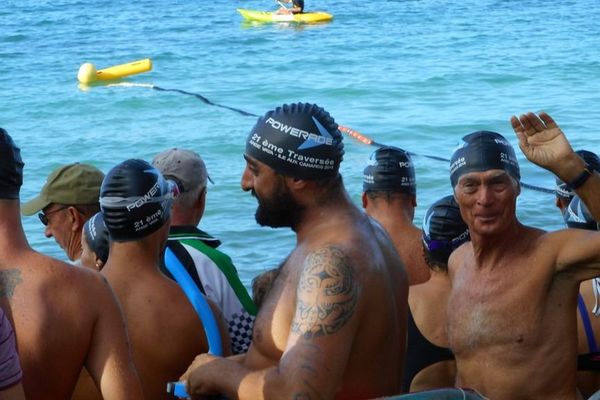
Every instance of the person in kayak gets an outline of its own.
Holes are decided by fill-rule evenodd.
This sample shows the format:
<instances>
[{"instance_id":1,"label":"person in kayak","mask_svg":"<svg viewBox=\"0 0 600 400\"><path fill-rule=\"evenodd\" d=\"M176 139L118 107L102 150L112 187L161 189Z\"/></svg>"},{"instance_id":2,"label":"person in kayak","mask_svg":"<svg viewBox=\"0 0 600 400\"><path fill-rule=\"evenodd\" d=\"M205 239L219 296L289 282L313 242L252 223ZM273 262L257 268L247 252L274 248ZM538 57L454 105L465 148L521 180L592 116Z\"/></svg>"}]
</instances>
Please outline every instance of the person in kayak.
<instances>
[{"instance_id":1,"label":"person in kayak","mask_svg":"<svg viewBox=\"0 0 600 400\"><path fill-rule=\"evenodd\" d=\"M276 11L276 14L299 14L304 12L304 0L281 0L277 2L281 5L281 6L279 10ZM285 7L281 2L290 3L292 3L292 7L290 8Z\"/></svg>"}]
</instances>

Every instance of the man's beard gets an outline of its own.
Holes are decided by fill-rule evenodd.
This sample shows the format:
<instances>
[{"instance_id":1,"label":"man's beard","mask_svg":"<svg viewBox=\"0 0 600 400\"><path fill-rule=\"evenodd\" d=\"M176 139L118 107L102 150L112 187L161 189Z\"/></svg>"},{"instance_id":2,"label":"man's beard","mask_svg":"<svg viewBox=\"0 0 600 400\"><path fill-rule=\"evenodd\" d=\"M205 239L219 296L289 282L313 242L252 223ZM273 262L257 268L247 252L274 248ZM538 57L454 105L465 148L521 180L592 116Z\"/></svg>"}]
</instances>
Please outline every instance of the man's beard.
<instances>
[{"instance_id":1,"label":"man's beard","mask_svg":"<svg viewBox=\"0 0 600 400\"><path fill-rule=\"evenodd\" d=\"M281 184L277 189L271 198L259 198L253 190L252 193L258 200L258 206L255 214L255 218L258 224L262 226L267 226L275 228L280 227L292 227L296 226L300 219L303 209L297 202L285 187Z\"/></svg>"}]
</instances>

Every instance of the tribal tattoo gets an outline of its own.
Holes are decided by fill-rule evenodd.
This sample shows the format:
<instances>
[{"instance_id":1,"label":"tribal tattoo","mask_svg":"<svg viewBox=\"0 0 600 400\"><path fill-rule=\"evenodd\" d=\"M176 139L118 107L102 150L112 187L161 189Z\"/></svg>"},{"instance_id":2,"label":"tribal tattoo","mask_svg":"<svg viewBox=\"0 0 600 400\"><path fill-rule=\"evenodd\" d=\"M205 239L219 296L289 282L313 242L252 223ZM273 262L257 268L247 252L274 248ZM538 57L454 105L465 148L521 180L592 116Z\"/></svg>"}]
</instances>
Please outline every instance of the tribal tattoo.
<instances>
[{"instance_id":1,"label":"tribal tattoo","mask_svg":"<svg viewBox=\"0 0 600 400\"><path fill-rule=\"evenodd\" d=\"M300 278L297 291L297 299L296 314L291 328L293 332L301 335L306 339L333 334L341 329L351 317L356 307L359 291L354 278L355 272L349 257L341 250L335 247L327 247L311 253L307 256Z\"/></svg>"},{"instance_id":2,"label":"tribal tattoo","mask_svg":"<svg viewBox=\"0 0 600 400\"><path fill-rule=\"evenodd\" d=\"M0 271L0 297L12 298L14 291L15 287L19 284L23 282L21 276L21 271L15 268L4 270L5 271Z\"/></svg>"}]
</instances>

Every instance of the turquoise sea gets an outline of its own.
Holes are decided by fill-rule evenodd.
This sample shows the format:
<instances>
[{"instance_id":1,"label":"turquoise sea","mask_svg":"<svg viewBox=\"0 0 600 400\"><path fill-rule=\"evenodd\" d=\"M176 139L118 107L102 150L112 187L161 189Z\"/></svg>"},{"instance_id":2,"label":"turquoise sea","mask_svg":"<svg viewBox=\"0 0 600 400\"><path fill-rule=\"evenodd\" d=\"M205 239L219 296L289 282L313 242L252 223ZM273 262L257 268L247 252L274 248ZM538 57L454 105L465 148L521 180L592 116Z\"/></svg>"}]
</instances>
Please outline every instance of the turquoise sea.
<instances>
[{"instance_id":1,"label":"turquoise sea","mask_svg":"<svg viewBox=\"0 0 600 400\"><path fill-rule=\"evenodd\" d=\"M159 151L174 146L194 149L204 157L215 184L209 187L207 211L200 227L223 240L222 250L230 254L247 286L254 275L278 264L295 244L292 232L258 227L254 220L255 200L238 186L244 165L242 155L245 138L256 119L206 104L191 96L139 87L103 86L80 91L75 77L81 63L90 62L101 68L149 57L155 66L152 72L130 77L125 82L149 84L201 94L214 102L260 114L284 103L300 101L315 102L327 109L339 122L386 144L392 144L418 154L448 158L461 136L478 129L497 130L517 145L508 120L515 113L544 110L558 120L575 147L600 152L600 1L588 0L552 2L537 0L409 0L404 1L306 0L306 9L328 11L336 16L331 23L313 26L288 24L251 25L243 22L236 7L271 10L278 6L271 0L157 1L3 0L0 4L0 123L21 147L26 165L22 201L35 196L50 171L61 164L77 161L92 163L104 171L129 157L150 160ZM427 205L450 192L447 163L417 156L418 205L415 222L419 224ZM547 229L559 229L563 224L552 195L524 189L519 200L519 215L524 223ZM345 158L341 169L349 193L359 204L363 166L373 148L347 137ZM45 238L37 217L23 219L27 235L35 249L65 259L54 240ZM524 182L553 189L553 176L525 161L518 150Z\"/></svg>"}]
</instances>

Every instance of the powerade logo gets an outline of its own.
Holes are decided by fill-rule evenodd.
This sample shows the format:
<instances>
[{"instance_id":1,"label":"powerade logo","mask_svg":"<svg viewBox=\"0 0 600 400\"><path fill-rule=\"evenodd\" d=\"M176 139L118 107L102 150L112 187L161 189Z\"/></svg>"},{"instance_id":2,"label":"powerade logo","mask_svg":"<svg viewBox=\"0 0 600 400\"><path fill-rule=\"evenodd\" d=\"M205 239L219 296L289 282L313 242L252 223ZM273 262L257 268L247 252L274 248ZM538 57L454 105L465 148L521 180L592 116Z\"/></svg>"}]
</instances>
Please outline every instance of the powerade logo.
<instances>
[{"instance_id":1,"label":"powerade logo","mask_svg":"<svg viewBox=\"0 0 600 400\"><path fill-rule=\"evenodd\" d=\"M320 133L319 135L287 125L271 117L270 117L264 122L269 125L274 129L278 130L291 136L306 139L304 143L298 147L298 150L302 150L322 145L333 145L333 138L325 128L313 117L312 118Z\"/></svg>"},{"instance_id":2,"label":"powerade logo","mask_svg":"<svg viewBox=\"0 0 600 400\"><path fill-rule=\"evenodd\" d=\"M155 183L148 191L148 192L132 203L127 205L126 208L129 211L136 208L140 207L153 199L160 188L160 178ZM143 172L158 176L157 170L153 169L147 169Z\"/></svg>"},{"instance_id":3,"label":"powerade logo","mask_svg":"<svg viewBox=\"0 0 600 400\"><path fill-rule=\"evenodd\" d=\"M452 174L458 169L466 165L466 162L465 157L460 157L455 160L455 161L451 163L450 168L450 174Z\"/></svg>"}]
</instances>

